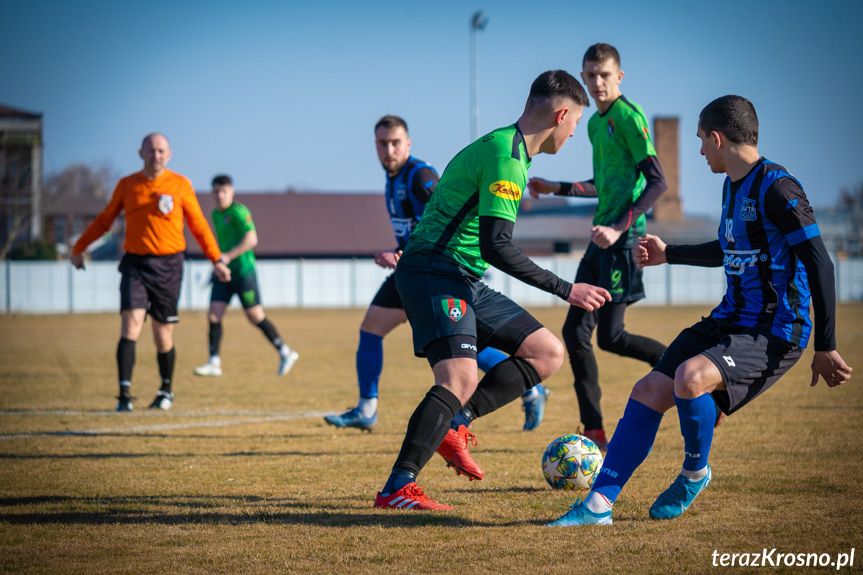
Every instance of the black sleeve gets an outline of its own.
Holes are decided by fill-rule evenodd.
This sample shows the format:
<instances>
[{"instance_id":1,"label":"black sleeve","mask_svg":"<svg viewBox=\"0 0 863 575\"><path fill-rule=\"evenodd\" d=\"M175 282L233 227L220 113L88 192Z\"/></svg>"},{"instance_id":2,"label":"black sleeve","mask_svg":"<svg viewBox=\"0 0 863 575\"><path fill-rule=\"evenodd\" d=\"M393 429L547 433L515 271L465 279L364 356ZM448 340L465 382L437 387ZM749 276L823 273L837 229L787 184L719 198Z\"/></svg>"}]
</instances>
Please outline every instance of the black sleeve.
<instances>
[{"instance_id":1,"label":"black sleeve","mask_svg":"<svg viewBox=\"0 0 863 575\"><path fill-rule=\"evenodd\" d=\"M724 263L724 253L718 239L710 242L694 245L667 245L665 254L668 264L678 264L702 267L721 267Z\"/></svg>"},{"instance_id":2,"label":"black sleeve","mask_svg":"<svg viewBox=\"0 0 863 575\"><path fill-rule=\"evenodd\" d=\"M560 182L561 188L555 195L560 196L597 197L597 190L593 179L582 182Z\"/></svg>"},{"instance_id":3,"label":"black sleeve","mask_svg":"<svg viewBox=\"0 0 863 575\"><path fill-rule=\"evenodd\" d=\"M832 351L836 349L835 326L836 319L835 315L836 301L834 267L821 237L818 236L792 246L794 252L806 268L808 282L810 287L815 320L813 332L814 351Z\"/></svg>"},{"instance_id":4,"label":"black sleeve","mask_svg":"<svg viewBox=\"0 0 863 575\"><path fill-rule=\"evenodd\" d=\"M439 176L434 170L429 167L425 167L418 169L413 178L411 193L423 204L427 204L439 180Z\"/></svg>"},{"instance_id":5,"label":"black sleeve","mask_svg":"<svg viewBox=\"0 0 863 575\"><path fill-rule=\"evenodd\" d=\"M614 222L619 230L624 231L639 217L648 211L658 199L668 188L660 163L655 156L649 156L637 165L637 170L645 176L646 180L645 188L639 197L631 207L618 221Z\"/></svg>"},{"instance_id":6,"label":"black sleeve","mask_svg":"<svg viewBox=\"0 0 863 575\"><path fill-rule=\"evenodd\" d=\"M512 234L514 223L508 220L491 216L479 216L479 245L482 259L498 269L530 285L547 292L552 293L565 300L569 297L573 285L560 278L551 272L540 267L518 249L512 242Z\"/></svg>"},{"instance_id":7,"label":"black sleeve","mask_svg":"<svg viewBox=\"0 0 863 575\"><path fill-rule=\"evenodd\" d=\"M832 351L836 349L835 332L835 315L836 301L834 267L821 237L814 217L814 213L803 190L793 178L781 178L773 183L765 193L765 214L785 236L794 253L798 257L805 267L810 288L815 319L813 333L813 338L815 351Z\"/></svg>"}]
</instances>

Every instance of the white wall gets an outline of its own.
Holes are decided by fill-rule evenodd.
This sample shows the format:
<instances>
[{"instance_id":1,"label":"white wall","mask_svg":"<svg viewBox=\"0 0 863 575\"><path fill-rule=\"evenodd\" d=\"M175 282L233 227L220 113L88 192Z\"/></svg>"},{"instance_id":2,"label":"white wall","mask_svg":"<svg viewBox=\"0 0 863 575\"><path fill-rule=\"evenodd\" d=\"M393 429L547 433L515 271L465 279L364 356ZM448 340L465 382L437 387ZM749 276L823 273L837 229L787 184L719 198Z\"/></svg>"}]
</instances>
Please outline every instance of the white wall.
<instances>
[{"instance_id":1,"label":"white wall","mask_svg":"<svg viewBox=\"0 0 863 575\"><path fill-rule=\"evenodd\" d=\"M116 262L88 262L86 270L76 270L67 262L7 262L0 262L0 313L85 313L118 311L120 274ZM264 308L298 307L315 308L366 307L389 272L376 266L371 259L348 259L344 260L258 260L258 279ZM718 303L725 292L725 278L722 268L702 268L683 266L660 266L645 269L644 280L647 297L640 305L673 305ZM209 284L212 267L209 262L187 261L184 265L184 274L179 305L181 310L206 309L209 302ZM531 287L495 269L491 269L486 278L488 284L525 306L564 306L564 302L554 296ZM863 301L863 258L836 262L837 296L839 301ZM574 278L579 260L576 256L535 258L536 263L569 280Z\"/></svg>"}]
</instances>

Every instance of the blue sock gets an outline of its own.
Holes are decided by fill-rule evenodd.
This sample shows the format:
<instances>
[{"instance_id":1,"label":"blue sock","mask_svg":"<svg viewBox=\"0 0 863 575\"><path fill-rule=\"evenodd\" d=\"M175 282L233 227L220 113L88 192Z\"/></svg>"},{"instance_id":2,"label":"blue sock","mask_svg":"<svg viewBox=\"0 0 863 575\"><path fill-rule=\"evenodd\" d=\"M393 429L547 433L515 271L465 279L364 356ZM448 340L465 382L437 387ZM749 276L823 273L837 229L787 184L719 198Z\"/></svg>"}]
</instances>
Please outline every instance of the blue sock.
<instances>
[{"instance_id":1,"label":"blue sock","mask_svg":"<svg viewBox=\"0 0 863 575\"><path fill-rule=\"evenodd\" d=\"M663 414L656 411L633 399L629 399L628 403L609 444L603 465L592 487L592 491L601 493L613 504L623 487L637 467L645 460L651 449L661 422Z\"/></svg>"},{"instance_id":2,"label":"blue sock","mask_svg":"<svg viewBox=\"0 0 863 575\"><path fill-rule=\"evenodd\" d=\"M409 471L403 469L393 468L391 473L381 493L384 495L389 495L398 491L406 485L416 480L416 475Z\"/></svg>"},{"instance_id":3,"label":"blue sock","mask_svg":"<svg viewBox=\"0 0 863 575\"><path fill-rule=\"evenodd\" d=\"M487 347L478 353L476 358L478 366L482 371L487 372L497 364L509 357L508 355L494 348Z\"/></svg>"},{"instance_id":4,"label":"blue sock","mask_svg":"<svg viewBox=\"0 0 863 575\"><path fill-rule=\"evenodd\" d=\"M383 365L383 337L361 330L359 345L356 355L356 366L360 396L367 398L376 398L378 394L378 384Z\"/></svg>"},{"instance_id":5,"label":"blue sock","mask_svg":"<svg viewBox=\"0 0 863 575\"><path fill-rule=\"evenodd\" d=\"M683 468L688 471L698 471L706 466L712 441L716 416L714 402L710 394L705 394L693 399L686 399L680 398L675 395L674 399L677 406L681 430L684 439L685 449L685 456Z\"/></svg>"},{"instance_id":6,"label":"blue sock","mask_svg":"<svg viewBox=\"0 0 863 575\"><path fill-rule=\"evenodd\" d=\"M468 408L462 407L456 414L451 421L450 428L458 432L458 428L462 425L469 428L472 422L475 417Z\"/></svg>"}]
</instances>

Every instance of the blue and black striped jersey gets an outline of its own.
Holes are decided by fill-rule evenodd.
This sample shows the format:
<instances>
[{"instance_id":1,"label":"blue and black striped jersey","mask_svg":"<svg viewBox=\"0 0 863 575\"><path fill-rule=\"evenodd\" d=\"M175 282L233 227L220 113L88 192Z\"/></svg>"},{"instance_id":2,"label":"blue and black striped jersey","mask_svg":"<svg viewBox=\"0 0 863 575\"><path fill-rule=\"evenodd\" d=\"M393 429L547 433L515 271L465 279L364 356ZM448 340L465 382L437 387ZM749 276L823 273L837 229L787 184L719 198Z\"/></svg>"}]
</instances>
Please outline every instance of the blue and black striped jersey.
<instances>
[{"instance_id":1,"label":"blue and black striped jersey","mask_svg":"<svg viewBox=\"0 0 863 575\"><path fill-rule=\"evenodd\" d=\"M762 157L760 161L743 180L733 182L727 177L723 187L721 224L719 230L719 243L724 255L727 290L722 302L711 312L711 317L721 318L743 326L760 326L794 345L806 347L813 324L809 318L810 292L806 269L791 247L821 235L813 211L800 184L785 168Z\"/></svg>"},{"instance_id":2,"label":"blue and black striped jersey","mask_svg":"<svg viewBox=\"0 0 863 575\"><path fill-rule=\"evenodd\" d=\"M410 236L417 224L439 179L438 175L433 167L411 156L396 176L387 176L385 197L399 250L404 249Z\"/></svg>"}]
</instances>

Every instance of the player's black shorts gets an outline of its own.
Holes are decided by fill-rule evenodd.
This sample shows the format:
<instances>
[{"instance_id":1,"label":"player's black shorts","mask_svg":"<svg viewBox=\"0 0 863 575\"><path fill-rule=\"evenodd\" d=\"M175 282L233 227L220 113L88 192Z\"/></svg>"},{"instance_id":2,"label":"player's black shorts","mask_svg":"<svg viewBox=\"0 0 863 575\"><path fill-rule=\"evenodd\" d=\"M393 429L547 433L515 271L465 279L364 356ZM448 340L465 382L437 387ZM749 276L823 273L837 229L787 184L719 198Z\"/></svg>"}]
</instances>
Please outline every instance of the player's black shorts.
<instances>
[{"instance_id":1,"label":"player's black shorts","mask_svg":"<svg viewBox=\"0 0 863 575\"><path fill-rule=\"evenodd\" d=\"M694 356L702 354L714 363L722 375L726 389L714 391L712 395L717 404L724 413L731 414L751 401L770 387L800 359L804 350L762 329L741 326L725 321L708 317L684 331L670 344L654 370L664 374L673 379L677 367Z\"/></svg>"},{"instance_id":2,"label":"player's black shorts","mask_svg":"<svg viewBox=\"0 0 863 575\"><path fill-rule=\"evenodd\" d=\"M179 321L178 310L178 303L183 272L184 253L180 253L162 256L126 254L122 258L118 268L122 275L120 287L121 301L121 311L136 309L145 309L156 320L162 323L175 323Z\"/></svg>"},{"instance_id":3,"label":"player's black shorts","mask_svg":"<svg viewBox=\"0 0 863 575\"><path fill-rule=\"evenodd\" d=\"M574 282L579 283L586 283L607 289L612 297L612 301L618 303L631 303L645 298L641 271L633 260L632 250L628 248L616 248L600 249L595 243L590 243L579 265Z\"/></svg>"},{"instance_id":4,"label":"player's black shorts","mask_svg":"<svg viewBox=\"0 0 863 575\"><path fill-rule=\"evenodd\" d=\"M390 308L403 309L403 305L396 286L395 272L387 277L379 289L370 305L386 308Z\"/></svg>"},{"instance_id":5,"label":"player's black shorts","mask_svg":"<svg viewBox=\"0 0 863 575\"><path fill-rule=\"evenodd\" d=\"M465 269L452 263L427 257L423 254L413 254L400 260L395 275L398 289L413 332L414 355L425 357L427 346L438 339L455 337L466 346L471 337L478 348L493 347L511 355L516 352L528 335L543 327L535 318L507 297L492 289ZM460 356L475 356L476 349L465 348L466 353L443 352L437 359Z\"/></svg>"},{"instance_id":6,"label":"player's black shorts","mask_svg":"<svg viewBox=\"0 0 863 575\"><path fill-rule=\"evenodd\" d=\"M253 268L251 272L243 275L233 273L230 282L222 282L218 280L214 273L212 280L211 302L220 302L229 303L234 294L238 295L243 308L247 309L261 303L260 295L255 271Z\"/></svg>"}]
</instances>

